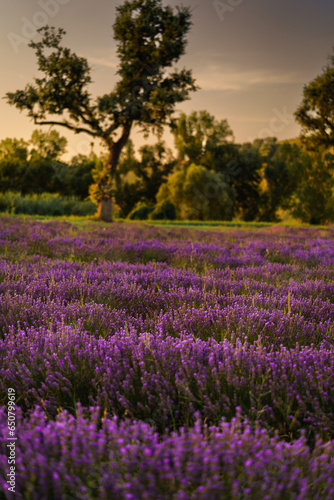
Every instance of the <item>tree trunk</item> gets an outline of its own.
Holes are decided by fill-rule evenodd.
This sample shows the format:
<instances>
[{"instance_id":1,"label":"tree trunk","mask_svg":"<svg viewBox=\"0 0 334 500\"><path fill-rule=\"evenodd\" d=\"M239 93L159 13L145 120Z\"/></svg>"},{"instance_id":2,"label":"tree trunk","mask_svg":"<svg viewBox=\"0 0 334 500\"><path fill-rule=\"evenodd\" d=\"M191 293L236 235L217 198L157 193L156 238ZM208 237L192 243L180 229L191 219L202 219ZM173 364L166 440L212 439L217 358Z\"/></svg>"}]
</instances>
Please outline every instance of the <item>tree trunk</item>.
<instances>
[{"instance_id":1,"label":"tree trunk","mask_svg":"<svg viewBox=\"0 0 334 500\"><path fill-rule=\"evenodd\" d=\"M119 160L121 152L127 141L128 140L131 128L131 122L123 127L123 131L121 136L119 140L115 142L108 143L109 151L109 156L105 167L109 174L111 184L113 179ZM108 222L112 222L112 194L109 194L107 189L104 198L99 202L98 209L98 218L103 221ZM105 179L100 179L100 186L103 187L103 184L106 183Z\"/></svg>"},{"instance_id":2,"label":"tree trunk","mask_svg":"<svg viewBox=\"0 0 334 500\"><path fill-rule=\"evenodd\" d=\"M112 222L112 199L110 196L109 198L103 199L99 202L97 215L99 219L105 222Z\"/></svg>"},{"instance_id":3,"label":"tree trunk","mask_svg":"<svg viewBox=\"0 0 334 500\"><path fill-rule=\"evenodd\" d=\"M111 185L112 181L110 168L105 173L103 177L99 179L98 184L101 198L98 204L98 209L97 214L99 219L105 222L112 222L112 198Z\"/></svg>"}]
</instances>

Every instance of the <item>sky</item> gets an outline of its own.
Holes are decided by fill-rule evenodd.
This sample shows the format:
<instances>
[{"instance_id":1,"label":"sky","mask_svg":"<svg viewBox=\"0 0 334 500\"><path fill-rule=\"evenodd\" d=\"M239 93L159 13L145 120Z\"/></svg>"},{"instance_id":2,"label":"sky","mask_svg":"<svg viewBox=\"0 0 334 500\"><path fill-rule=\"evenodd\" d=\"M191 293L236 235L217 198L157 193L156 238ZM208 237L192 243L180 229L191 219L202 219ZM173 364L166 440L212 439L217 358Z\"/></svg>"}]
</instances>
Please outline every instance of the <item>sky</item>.
<instances>
[{"instance_id":1,"label":"sky","mask_svg":"<svg viewBox=\"0 0 334 500\"><path fill-rule=\"evenodd\" d=\"M240 143L269 136L283 140L297 137L301 131L293 115L302 99L303 87L320 74L333 53L334 41L334 0L163 0L163 5L182 5L191 8L193 25L188 35L186 52L176 67L191 69L200 90L191 94L190 99L177 105L175 116L182 112L206 110L218 120L226 119L234 133L235 142ZM67 33L63 43L79 55L86 57L92 69L92 79L91 92L94 97L111 91L118 78L116 74L118 60L112 28L116 13L116 6L122 4L121 0L1 0L0 31L1 35L0 48L1 69L0 90L1 98L8 92L22 89L38 75L35 54L28 44L31 39L38 41L37 29L45 24L65 29ZM24 113L9 105L5 99L0 99L0 140L7 137L29 139L33 130L37 128ZM58 131L68 139L67 159L79 153L88 155L92 138L84 134L75 135L63 128L57 127ZM153 143L156 139L151 136L146 140L136 127L131 137L137 147L148 142ZM164 137L169 147L173 147L173 138L167 130Z\"/></svg>"}]
</instances>

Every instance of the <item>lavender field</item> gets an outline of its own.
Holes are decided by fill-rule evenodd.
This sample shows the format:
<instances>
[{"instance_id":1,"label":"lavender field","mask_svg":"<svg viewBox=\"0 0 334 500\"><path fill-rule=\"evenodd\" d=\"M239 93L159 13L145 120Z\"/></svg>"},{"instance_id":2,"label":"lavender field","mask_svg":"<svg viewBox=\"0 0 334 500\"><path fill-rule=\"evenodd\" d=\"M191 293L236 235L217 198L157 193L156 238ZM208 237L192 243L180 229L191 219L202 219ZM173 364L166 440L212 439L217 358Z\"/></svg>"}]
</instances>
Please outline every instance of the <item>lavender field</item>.
<instances>
[{"instance_id":1,"label":"lavender field","mask_svg":"<svg viewBox=\"0 0 334 500\"><path fill-rule=\"evenodd\" d=\"M275 227L203 231L181 227L167 229L140 224L116 223L106 227L96 224L81 230L66 222L40 222L2 216L0 220L0 394L1 400L0 497L33 500L113 499L117 500L334 499L334 230ZM8 388L15 390L16 427L15 494L8 490Z\"/></svg>"}]
</instances>

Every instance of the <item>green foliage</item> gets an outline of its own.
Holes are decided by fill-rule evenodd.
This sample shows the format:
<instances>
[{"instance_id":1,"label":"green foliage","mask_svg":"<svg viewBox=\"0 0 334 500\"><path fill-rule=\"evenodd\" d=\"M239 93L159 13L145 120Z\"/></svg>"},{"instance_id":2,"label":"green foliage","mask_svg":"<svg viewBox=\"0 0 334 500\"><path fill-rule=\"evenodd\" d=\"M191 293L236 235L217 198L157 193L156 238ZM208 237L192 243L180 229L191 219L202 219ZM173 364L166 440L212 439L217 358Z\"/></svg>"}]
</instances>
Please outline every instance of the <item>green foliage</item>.
<instances>
[{"instance_id":1,"label":"green foliage","mask_svg":"<svg viewBox=\"0 0 334 500\"><path fill-rule=\"evenodd\" d=\"M327 148L334 146L334 55L332 55L330 62L323 70L322 74L318 76L307 85L304 86L303 95L303 99L295 114L296 120L302 127L302 136L306 141L309 148L315 150L320 146Z\"/></svg>"},{"instance_id":2,"label":"green foliage","mask_svg":"<svg viewBox=\"0 0 334 500\"><path fill-rule=\"evenodd\" d=\"M268 137L264 139L255 139L252 144L252 147L257 151L264 162L266 162L272 158L278 150L280 146L278 142L276 137Z\"/></svg>"},{"instance_id":3,"label":"green foliage","mask_svg":"<svg viewBox=\"0 0 334 500\"><path fill-rule=\"evenodd\" d=\"M163 201L163 202L157 204L154 209L149 215L149 219L154 220L175 220L176 218L176 211L175 207L171 202L167 201Z\"/></svg>"},{"instance_id":4,"label":"green foliage","mask_svg":"<svg viewBox=\"0 0 334 500\"><path fill-rule=\"evenodd\" d=\"M13 191L21 192L23 194L59 193L62 197L71 196L77 196L82 200L87 198L89 186L93 180L92 172L99 160L92 152L87 158L82 155L74 157L68 165L60 160L60 156L64 153L67 142L66 138L61 136L55 131L45 133L36 129L32 134L31 138L28 143L20 139L6 139L0 142L0 192Z\"/></svg>"},{"instance_id":5,"label":"green foliage","mask_svg":"<svg viewBox=\"0 0 334 500\"><path fill-rule=\"evenodd\" d=\"M139 181L131 182L126 180L122 180L122 182L117 181L115 191L115 201L119 208L119 217L126 218L134 208L140 201L141 197L139 183Z\"/></svg>"},{"instance_id":6,"label":"green foliage","mask_svg":"<svg viewBox=\"0 0 334 500\"><path fill-rule=\"evenodd\" d=\"M125 116L131 121L136 121L146 132L149 124L159 130L163 124L167 124L177 102L181 102L188 98L190 91L197 90L190 71L184 69L179 71L175 70L171 73L166 75L165 70L173 66L185 52L186 42L186 36L191 26L189 8L178 7L176 15L170 6L163 7L161 0L131 0L117 7L116 21L113 27L114 31L114 38L118 45L117 51L120 61L118 72L121 78L113 92L102 97L99 101L99 109L111 114L118 119Z\"/></svg>"},{"instance_id":7,"label":"green foliage","mask_svg":"<svg viewBox=\"0 0 334 500\"><path fill-rule=\"evenodd\" d=\"M289 209L290 205L291 197L297 185L305 164L308 160L307 156L297 144L292 145L287 142L281 144L277 143L276 138L269 138L264 140L257 140L256 143L259 153L262 158L264 176L266 187L262 197L262 204L260 214L260 220L276 222L280 220L278 214L279 209Z\"/></svg>"},{"instance_id":8,"label":"green foliage","mask_svg":"<svg viewBox=\"0 0 334 500\"><path fill-rule=\"evenodd\" d=\"M309 157L309 162L305 162L300 181L297 186L293 195L292 202L293 215L299 218L304 222L312 224L325 224L334 221L334 155L327 153L328 154L316 153L313 157Z\"/></svg>"},{"instance_id":9,"label":"green foliage","mask_svg":"<svg viewBox=\"0 0 334 500\"><path fill-rule=\"evenodd\" d=\"M279 144L274 141L266 140L259 149L264 159L264 176L266 183L266 188L263 194L260 219L264 221L279 221L278 211L281 209L290 211L295 217L301 218L305 222L330 220L330 212L332 181L331 161L323 163L318 155L312 155L296 144L285 143ZM327 205L325 199L329 201Z\"/></svg>"},{"instance_id":10,"label":"green foliage","mask_svg":"<svg viewBox=\"0 0 334 500\"><path fill-rule=\"evenodd\" d=\"M136 204L140 202L152 205L156 203L156 195L162 183L166 181L175 164L170 151L166 149L164 143L160 142L152 146L147 144L139 149L140 161L136 158L132 142L130 140L120 160L119 167L115 177L115 188L114 192L115 200L120 209L120 217L127 217Z\"/></svg>"},{"instance_id":11,"label":"green foliage","mask_svg":"<svg viewBox=\"0 0 334 500\"><path fill-rule=\"evenodd\" d=\"M235 192L234 215L244 220L248 221L255 220L258 216L260 210L261 198L260 189L262 162L258 150L248 143L240 145L231 144L219 146L212 151L211 160L212 169L218 173L222 174L226 182L231 185Z\"/></svg>"},{"instance_id":12,"label":"green foliage","mask_svg":"<svg viewBox=\"0 0 334 500\"><path fill-rule=\"evenodd\" d=\"M33 149L30 153L32 157L36 156L47 159L54 160L59 160L62 154L66 152L67 140L65 137L59 135L58 131L52 130L46 134L41 130L34 130L30 139L30 143L33 147Z\"/></svg>"},{"instance_id":13,"label":"green foliage","mask_svg":"<svg viewBox=\"0 0 334 500\"><path fill-rule=\"evenodd\" d=\"M88 198L89 194L89 188L93 182L93 172L97 165L100 165L102 162L97 156L92 153L87 157L83 155L78 155L72 158L66 172L66 187L61 194L68 196L76 196L83 200Z\"/></svg>"},{"instance_id":14,"label":"green foliage","mask_svg":"<svg viewBox=\"0 0 334 500\"><path fill-rule=\"evenodd\" d=\"M66 165L48 158L44 158L34 155L27 163L24 171L22 180L21 193L25 195L29 194L47 192L53 193L59 190L59 182L56 176L56 170L62 167L66 168Z\"/></svg>"},{"instance_id":15,"label":"green foliage","mask_svg":"<svg viewBox=\"0 0 334 500\"><path fill-rule=\"evenodd\" d=\"M141 195L143 199L149 203L156 203L156 196L162 183L166 181L168 176L172 171L176 161L173 161L171 153L162 142L157 142L154 146L146 145L140 148L139 152L141 157L134 170L135 175L140 179L141 187Z\"/></svg>"},{"instance_id":16,"label":"green foliage","mask_svg":"<svg viewBox=\"0 0 334 500\"><path fill-rule=\"evenodd\" d=\"M57 157L63 152L57 149L57 140L61 143L66 143L66 138L60 138L58 134L43 134L35 130L29 143L20 139L6 139L0 142L0 191L5 192L9 190L19 191L25 194L31 193L54 192L58 190L58 186L55 176L55 171L58 165L65 166L57 161ZM55 149L51 150L55 139ZM31 145L36 147L31 149ZM45 146L42 146L43 141Z\"/></svg>"},{"instance_id":17,"label":"green foliage","mask_svg":"<svg viewBox=\"0 0 334 500\"><path fill-rule=\"evenodd\" d=\"M157 198L157 202L170 201L176 208L178 217L182 219L199 220L231 220L233 213L234 191L225 181L222 175L211 171L202 166L192 164L172 174L166 183L162 185L158 193Z\"/></svg>"},{"instance_id":18,"label":"green foliage","mask_svg":"<svg viewBox=\"0 0 334 500\"><path fill-rule=\"evenodd\" d=\"M19 138L19 140L7 138L0 142L0 191L4 192L10 190L15 190L19 191L22 189L24 173L28 164L28 143Z\"/></svg>"},{"instance_id":19,"label":"green foliage","mask_svg":"<svg viewBox=\"0 0 334 500\"><path fill-rule=\"evenodd\" d=\"M279 221L282 209L306 223L325 224L334 221L334 156L325 152L325 147L319 148L317 153L310 153L300 144L286 142L278 143L276 138L258 139L253 142L240 145L228 141L229 129L226 121L218 122L205 111L188 116L182 115L173 130L179 149L180 160L175 160L162 142L140 148L138 159L130 139L122 154L113 182L105 161L92 153L87 157L80 155L73 157L69 165L59 160L65 149L67 140L56 132L44 133L40 130L34 131L29 142L8 138L0 142L0 192L9 194L2 198L2 210L15 213L32 213L60 215L75 213L92 213L92 205L73 209L73 203L68 198L73 196L83 200L89 196L97 203L113 195L119 208L118 216L122 218L158 220L173 220L177 218L203 221L212 220L229 220L234 216L243 220ZM201 166L190 162L189 157L201 158ZM48 197L47 193L59 193L60 197Z\"/></svg>"},{"instance_id":20,"label":"green foliage","mask_svg":"<svg viewBox=\"0 0 334 500\"><path fill-rule=\"evenodd\" d=\"M150 206L147 205L143 203L140 203L136 205L136 206L130 213L127 217L131 220L146 220L154 209L154 207Z\"/></svg>"},{"instance_id":21,"label":"green foliage","mask_svg":"<svg viewBox=\"0 0 334 500\"><path fill-rule=\"evenodd\" d=\"M101 163L97 163L95 167L92 171L93 180L95 181L89 188L89 196L92 202L98 204L104 199L110 199L112 195L112 179L110 178L110 174L107 167Z\"/></svg>"},{"instance_id":22,"label":"green foliage","mask_svg":"<svg viewBox=\"0 0 334 500\"><path fill-rule=\"evenodd\" d=\"M0 211L15 214L42 215L58 216L69 215L76 215L81 216L94 215L96 211L96 207L91 201L80 201L77 197L61 198L59 195L47 193L38 194L23 196L20 193L10 192L0 193Z\"/></svg>"},{"instance_id":23,"label":"green foliage","mask_svg":"<svg viewBox=\"0 0 334 500\"><path fill-rule=\"evenodd\" d=\"M26 161L28 156L28 143L22 139L15 139L7 138L0 141L0 162L4 162L6 161L14 163L21 163Z\"/></svg>"},{"instance_id":24,"label":"green foliage","mask_svg":"<svg viewBox=\"0 0 334 500\"><path fill-rule=\"evenodd\" d=\"M314 152L303 165L303 169L292 198L293 215L300 218L304 222L308 222L312 224L322 224L334 221L334 199L333 195L334 183L334 172L333 155L329 153L325 154L325 151L334 146L334 55L332 55L329 63L323 70L322 74L317 77L304 87L302 102L295 113L296 119L302 127L302 137L308 149Z\"/></svg>"},{"instance_id":25,"label":"green foliage","mask_svg":"<svg viewBox=\"0 0 334 500\"><path fill-rule=\"evenodd\" d=\"M187 164L194 162L222 175L226 183L233 187L235 194L235 200L234 211L237 216L249 220L254 220L258 214L260 201L259 187L261 179L259 174L262 164L257 151L249 145L240 146L232 143L233 134L226 120L218 121L206 111L194 112L188 116L183 113L174 125L174 132L175 144L179 154L179 158Z\"/></svg>"},{"instance_id":26,"label":"green foliage","mask_svg":"<svg viewBox=\"0 0 334 500\"><path fill-rule=\"evenodd\" d=\"M206 111L194 112L188 116L184 113L181 114L178 120L173 123L173 133L175 141L175 145L178 151L180 160L187 159L192 163L198 163L207 165L208 159L204 157L210 157L210 153L217 148L228 143L228 138L233 139L233 134L226 120L218 121Z\"/></svg>"},{"instance_id":27,"label":"green foliage","mask_svg":"<svg viewBox=\"0 0 334 500\"><path fill-rule=\"evenodd\" d=\"M84 118L84 112L89 113L89 104L90 98L87 86L91 82L90 71L87 60L83 57L79 57L68 49L61 46L61 41L65 31L61 29L56 30L47 26L37 31L42 34L42 40L38 42L32 42L28 45L33 48L37 57L38 69L44 75L40 78L34 78L34 85L28 84L25 89L7 93L6 96L9 103L16 106L20 110L28 111L28 116L32 118L36 124L45 124L46 115L61 115L65 112L69 114L69 118L74 122ZM68 128L79 131L77 125L64 122L59 123Z\"/></svg>"},{"instance_id":28,"label":"green foliage","mask_svg":"<svg viewBox=\"0 0 334 500\"><path fill-rule=\"evenodd\" d=\"M116 203L119 208L119 217L126 218L129 214L139 202L141 198L139 179L136 178L134 172L137 168L138 161L136 157L133 143L130 138L121 155L119 165L114 177L114 198Z\"/></svg>"}]
</instances>

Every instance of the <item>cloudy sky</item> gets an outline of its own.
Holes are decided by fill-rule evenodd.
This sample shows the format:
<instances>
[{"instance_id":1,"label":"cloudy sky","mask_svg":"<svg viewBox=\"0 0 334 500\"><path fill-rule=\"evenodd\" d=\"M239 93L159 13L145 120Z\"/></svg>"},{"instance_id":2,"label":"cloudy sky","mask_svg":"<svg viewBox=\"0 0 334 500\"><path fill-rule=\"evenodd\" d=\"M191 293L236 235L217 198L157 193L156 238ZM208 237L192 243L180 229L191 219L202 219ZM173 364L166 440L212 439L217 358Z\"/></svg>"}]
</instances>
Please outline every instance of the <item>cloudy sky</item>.
<instances>
[{"instance_id":1,"label":"cloudy sky","mask_svg":"<svg viewBox=\"0 0 334 500\"><path fill-rule=\"evenodd\" d=\"M334 50L334 0L163 0L164 5L183 5L191 8L193 25L188 38L187 52L180 61L179 67L191 68L200 90L193 94L190 100L177 106L177 110L189 113L196 110L207 110L218 119L227 119L234 133L236 142L245 142L258 137L275 136L282 140L298 136L299 128L292 116L301 100L303 87L322 71ZM34 52L26 45L32 37L37 42L36 29L45 24L63 28L68 32L63 42L78 54L86 57L92 68L92 95L101 95L110 91L117 80L115 73L117 65L116 48L111 29L115 19L115 8L123 0L1 0L0 32L1 36L0 48L1 66L0 94L21 89L38 74ZM0 140L6 137L22 137L28 140L35 127L25 115L0 99ZM89 151L90 137L83 135L75 136L60 127L60 132L69 139L68 156ZM143 137L135 131L133 138L138 146L146 141ZM165 138L170 146L174 143L167 133Z\"/></svg>"}]
</instances>

